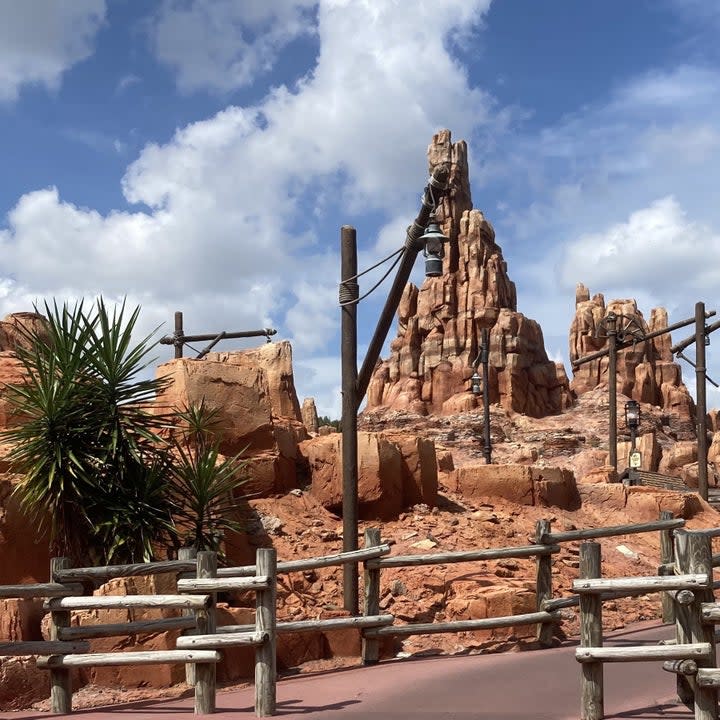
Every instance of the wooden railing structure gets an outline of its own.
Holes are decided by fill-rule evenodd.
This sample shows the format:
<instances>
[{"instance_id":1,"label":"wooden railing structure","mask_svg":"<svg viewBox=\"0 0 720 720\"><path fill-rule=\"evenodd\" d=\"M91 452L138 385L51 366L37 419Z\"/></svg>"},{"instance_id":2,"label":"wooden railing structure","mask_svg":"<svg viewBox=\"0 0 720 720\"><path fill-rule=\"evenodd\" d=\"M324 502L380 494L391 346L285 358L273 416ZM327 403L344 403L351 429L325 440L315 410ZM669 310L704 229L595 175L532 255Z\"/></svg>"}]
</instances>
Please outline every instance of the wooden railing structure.
<instances>
[{"instance_id":1,"label":"wooden railing structure","mask_svg":"<svg viewBox=\"0 0 720 720\"><path fill-rule=\"evenodd\" d=\"M51 677L51 710L57 713L70 713L72 708L70 668L83 666L185 663L188 682L195 687L195 713L204 714L215 712L215 669L223 648L241 645L255 647L255 712L260 717L276 714L276 645L278 634L357 627L362 635L362 659L366 665L379 661L379 640L384 637L480 630L536 624L539 645L549 645L554 625L562 621L561 609L579 605L581 616L581 645L577 653L583 672L583 720L602 719L602 662L658 658L683 680L678 687L702 709L715 700L715 686L720 684L720 669L714 669L714 631L708 629L710 622L720 622L720 606L712 603L712 568L720 559L709 554L711 533L691 533L683 530L684 520L665 517L656 522L553 533L549 520L538 521L533 545L418 555L389 556L391 546L382 543L379 529L367 529L363 549L316 558L277 562L274 549L258 549L255 566L217 568L216 554L187 552L177 561L92 568L70 568L66 558L52 559L50 584L0 586L0 598L45 598L45 609L51 613L49 641L0 642L0 655L38 655L37 666L48 669ZM393 615L379 613L382 569L503 559L535 559L537 611L516 615L435 623L396 624ZM278 575L360 562L364 564L365 598L362 616L276 622L276 591ZM580 577L571 596L553 598L552 555L561 551L560 543L656 531L661 533L661 562L658 576L649 578L600 579L599 543L581 544ZM663 591L663 613L672 612L678 627L677 644L638 649L602 647L602 600L649 593ZM177 595L92 596L84 594L89 585L98 585L112 578L157 574L177 573ZM89 653L91 638L131 635L172 629L184 631L173 649L148 652ZM70 627L70 615L73 610L95 608L180 608L184 616L111 624ZM256 593L256 619L254 625L217 626L215 606L217 592L247 591ZM698 720L718 719L716 715L696 713ZM674 552L670 536L675 531Z\"/></svg>"},{"instance_id":2,"label":"wooden railing structure","mask_svg":"<svg viewBox=\"0 0 720 720\"><path fill-rule=\"evenodd\" d=\"M696 531L676 529L672 544L668 544L667 531L660 548L664 556L657 576L641 577L601 578L601 546L593 542L582 543L580 550L580 579L573 583L573 588L580 596L580 646L576 651L576 659L582 664L581 720L601 720L604 716L603 663L611 662L663 661L663 670L677 674L677 689L680 700L693 707L695 720L718 720L717 690L720 685L720 669L717 665L715 623L720 623L720 604L714 601L714 591L720 584L713 581L713 568L720 566L720 555L712 555L711 538L720 535L720 530ZM625 597L653 592L662 593L663 620L675 622L676 636L674 640L651 646L646 645L615 647L603 647L602 632L602 600L612 593L612 597Z\"/></svg>"}]
</instances>

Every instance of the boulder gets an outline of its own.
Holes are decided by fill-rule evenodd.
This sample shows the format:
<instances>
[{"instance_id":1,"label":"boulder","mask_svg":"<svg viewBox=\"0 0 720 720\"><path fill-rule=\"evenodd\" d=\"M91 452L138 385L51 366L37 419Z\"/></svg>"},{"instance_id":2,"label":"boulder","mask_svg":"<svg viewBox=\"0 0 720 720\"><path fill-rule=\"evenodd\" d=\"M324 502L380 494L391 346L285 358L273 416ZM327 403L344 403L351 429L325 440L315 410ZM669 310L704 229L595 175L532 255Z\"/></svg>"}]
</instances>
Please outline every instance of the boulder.
<instances>
[{"instance_id":1,"label":"boulder","mask_svg":"<svg viewBox=\"0 0 720 720\"><path fill-rule=\"evenodd\" d=\"M209 410L217 412L217 426L221 452L227 456L241 453L248 462L248 480L244 490L263 497L297 487L298 442L307 438L307 431L302 423L293 380L291 349L289 343L285 341L280 343L269 343L259 348L236 352L210 353L200 360L188 358L175 359L158 367L157 375L171 379L170 386L158 397L157 406L163 410L204 403Z\"/></svg>"},{"instance_id":2,"label":"boulder","mask_svg":"<svg viewBox=\"0 0 720 720\"><path fill-rule=\"evenodd\" d=\"M303 400L301 411L302 422L309 433L313 434L317 434L319 426L317 410L314 399L315 398L309 397Z\"/></svg>"},{"instance_id":3,"label":"boulder","mask_svg":"<svg viewBox=\"0 0 720 720\"><path fill-rule=\"evenodd\" d=\"M389 519L397 517L402 508L420 502L432 505L436 503L437 483L437 464L433 441L404 436L398 445L397 438L389 439L379 434L367 432L358 432L358 493L360 519ZM300 451L308 463L311 481L310 491L323 507L336 514L342 514L342 434L336 433L307 440L300 444Z\"/></svg>"}]
</instances>

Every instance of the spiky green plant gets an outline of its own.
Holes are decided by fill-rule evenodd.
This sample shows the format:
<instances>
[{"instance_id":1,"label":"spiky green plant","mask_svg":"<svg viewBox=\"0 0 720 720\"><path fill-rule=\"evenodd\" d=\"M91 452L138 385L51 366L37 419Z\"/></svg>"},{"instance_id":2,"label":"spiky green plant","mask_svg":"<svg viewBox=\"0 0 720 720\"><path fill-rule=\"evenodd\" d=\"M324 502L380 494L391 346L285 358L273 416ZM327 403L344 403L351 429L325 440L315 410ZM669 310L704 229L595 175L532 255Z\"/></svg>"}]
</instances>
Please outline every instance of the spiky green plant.
<instances>
[{"instance_id":1,"label":"spiky green plant","mask_svg":"<svg viewBox=\"0 0 720 720\"><path fill-rule=\"evenodd\" d=\"M184 544L200 550L213 550L222 554L222 542L227 531L239 532L242 528L242 523L235 519L240 504L236 498L236 492L245 481L247 462L242 459L240 454L230 457L221 457L217 411L209 409L203 400L199 405L191 405L177 412L181 430L174 442L176 457L172 465L175 490L178 494L176 516Z\"/></svg>"},{"instance_id":2,"label":"spiky green plant","mask_svg":"<svg viewBox=\"0 0 720 720\"><path fill-rule=\"evenodd\" d=\"M138 319L139 307L128 314L124 303L110 312L101 297L87 313L82 302L71 307L45 304L47 331L26 331L25 344L16 350L26 372L27 383L11 386L8 397L21 422L3 435L12 446L9 457L13 470L23 477L14 490L24 510L42 522L49 522L54 551L82 560L98 558L120 562L148 556L152 541L167 540L172 534L172 501L154 502L163 496L162 485L167 480L168 450L157 431L168 419L151 414L147 406L166 385L163 379L144 379L138 375L150 364L151 335L134 344L132 337ZM142 541L105 542L121 527L142 527ZM152 504L140 499L154 497Z\"/></svg>"}]
</instances>

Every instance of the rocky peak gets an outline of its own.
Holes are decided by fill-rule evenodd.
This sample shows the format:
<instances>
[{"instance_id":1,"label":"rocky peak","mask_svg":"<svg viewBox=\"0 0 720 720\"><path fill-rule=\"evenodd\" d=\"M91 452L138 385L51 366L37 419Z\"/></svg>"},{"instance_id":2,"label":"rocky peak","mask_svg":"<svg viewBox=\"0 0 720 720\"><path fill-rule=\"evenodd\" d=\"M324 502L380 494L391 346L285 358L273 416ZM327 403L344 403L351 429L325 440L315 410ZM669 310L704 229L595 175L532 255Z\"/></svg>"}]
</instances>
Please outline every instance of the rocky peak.
<instances>
[{"instance_id":1,"label":"rocky peak","mask_svg":"<svg viewBox=\"0 0 720 720\"><path fill-rule=\"evenodd\" d=\"M638 341L617 353L618 393L642 402L660 407L688 420L694 412L693 400L682 380L681 367L672 360L670 333L646 341L641 339L644 335L668 327L668 313L663 307L652 309L648 323L633 299L615 299L606 304L603 294L596 294L591 300L589 289L579 283L576 290L576 311L569 332L569 352L571 362L607 347L608 343L604 323L608 313L613 312L619 316L617 327L619 340L632 340L637 333ZM572 389L578 396L607 382L609 361L607 356L583 364L573 370Z\"/></svg>"},{"instance_id":2,"label":"rocky peak","mask_svg":"<svg viewBox=\"0 0 720 720\"><path fill-rule=\"evenodd\" d=\"M479 351L482 329L490 330L490 363L489 380L491 401L500 403L504 409L538 417L559 412L570 404L571 396L565 370L548 359L540 326L517 311L516 289L508 274L501 247L497 244L493 227L481 211L472 207L466 145L464 141L453 143L448 129L434 136L428 151L430 170L440 163L450 164L450 189L439 204L436 215L450 241L444 262L444 276L426 279L420 288L410 283L405 289L399 306L397 335L391 344L391 356L376 367L368 392L368 409L410 410L422 414L449 414L472 410L477 407L477 400L469 391L469 380Z\"/></svg>"}]
</instances>

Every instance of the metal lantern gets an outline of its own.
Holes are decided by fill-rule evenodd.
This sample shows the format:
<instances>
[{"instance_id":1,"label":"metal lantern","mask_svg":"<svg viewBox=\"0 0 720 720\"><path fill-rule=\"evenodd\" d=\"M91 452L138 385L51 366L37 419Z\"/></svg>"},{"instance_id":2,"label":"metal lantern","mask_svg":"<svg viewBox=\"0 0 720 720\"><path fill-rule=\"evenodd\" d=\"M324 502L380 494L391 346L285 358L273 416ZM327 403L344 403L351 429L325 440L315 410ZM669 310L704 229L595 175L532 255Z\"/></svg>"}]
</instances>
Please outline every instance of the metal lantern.
<instances>
[{"instance_id":1,"label":"metal lantern","mask_svg":"<svg viewBox=\"0 0 720 720\"><path fill-rule=\"evenodd\" d=\"M470 379L471 383L471 390L474 396L478 396L482 394L481 380L481 376L475 371Z\"/></svg>"},{"instance_id":2,"label":"metal lantern","mask_svg":"<svg viewBox=\"0 0 720 720\"><path fill-rule=\"evenodd\" d=\"M625 405L625 420L627 428L636 429L640 426L640 420L641 416L640 405L636 400L628 400Z\"/></svg>"},{"instance_id":3,"label":"metal lantern","mask_svg":"<svg viewBox=\"0 0 720 720\"><path fill-rule=\"evenodd\" d=\"M442 275L443 271L444 243L448 241L447 237L443 235L437 222L434 213L431 213L428 224L424 234L419 239L423 246L423 254L425 258L425 271L426 277L437 277Z\"/></svg>"}]
</instances>

